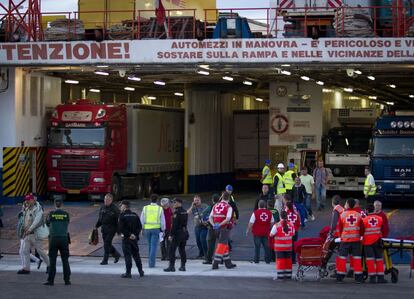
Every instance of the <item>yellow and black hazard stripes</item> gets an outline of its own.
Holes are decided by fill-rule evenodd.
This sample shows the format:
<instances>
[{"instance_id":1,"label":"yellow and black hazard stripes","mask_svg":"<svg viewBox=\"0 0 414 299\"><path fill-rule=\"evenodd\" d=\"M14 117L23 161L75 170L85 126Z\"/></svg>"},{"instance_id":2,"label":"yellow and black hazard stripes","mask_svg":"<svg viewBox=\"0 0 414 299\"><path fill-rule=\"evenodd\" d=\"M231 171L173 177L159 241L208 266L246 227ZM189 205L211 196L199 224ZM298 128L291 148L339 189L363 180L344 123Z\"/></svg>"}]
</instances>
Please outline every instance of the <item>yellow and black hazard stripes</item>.
<instances>
[{"instance_id":1,"label":"yellow and black hazard stripes","mask_svg":"<svg viewBox=\"0 0 414 299\"><path fill-rule=\"evenodd\" d=\"M30 147L4 147L3 150L3 196L10 197L18 196L22 196L30 192L30 165L31 167L30 158Z\"/></svg>"},{"instance_id":2,"label":"yellow and black hazard stripes","mask_svg":"<svg viewBox=\"0 0 414 299\"><path fill-rule=\"evenodd\" d=\"M36 193L39 195L45 195L46 193L46 185L47 175L46 162L46 158L47 148L45 147L41 147L36 149Z\"/></svg>"}]
</instances>

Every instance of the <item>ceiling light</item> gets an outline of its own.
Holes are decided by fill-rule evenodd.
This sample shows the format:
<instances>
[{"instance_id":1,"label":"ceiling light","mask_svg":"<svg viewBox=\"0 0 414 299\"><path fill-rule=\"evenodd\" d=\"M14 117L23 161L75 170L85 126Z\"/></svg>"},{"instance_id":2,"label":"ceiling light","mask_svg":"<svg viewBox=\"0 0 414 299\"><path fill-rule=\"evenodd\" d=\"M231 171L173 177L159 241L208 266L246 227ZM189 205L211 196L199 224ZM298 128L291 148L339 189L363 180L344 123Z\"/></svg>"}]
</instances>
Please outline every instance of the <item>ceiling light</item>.
<instances>
[{"instance_id":1,"label":"ceiling light","mask_svg":"<svg viewBox=\"0 0 414 299\"><path fill-rule=\"evenodd\" d=\"M223 76L222 79L228 81L232 81L235 79L233 77L227 76Z\"/></svg>"},{"instance_id":2,"label":"ceiling light","mask_svg":"<svg viewBox=\"0 0 414 299\"><path fill-rule=\"evenodd\" d=\"M181 11L176 11L176 15L180 15L179 16L183 15L183 12Z\"/></svg>"},{"instance_id":3,"label":"ceiling light","mask_svg":"<svg viewBox=\"0 0 414 299\"><path fill-rule=\"evenodd\" d=\"M150 100L156 100L156 97L152 96L151 96L146 97Z\"/></svg>"},{"instance_id":4,"label":"ceiling light","mask_svg":"<svg viewBox=\"0 0 414 299\"><path fill-rule=\"evenodd\" d=\"M375 79L375 77L371 75L366 77L369 78L367 79L374 81Z\"/></svg>"},{"instance_id":5,"label":"ceiling light","mask_svg":"<svg viewBox=\"0 0 414 299\"><path fill-rule=\"evenodd\" d=\"M347 92L352 93L353 91L353 89L351 88L344 88L344 91Z\"/></svg>"},{"instance_id":6,"label":"ceiling light","mask_svg":"<svg viewBox=\"0 0 414 299\"><path fill-rule=\"evenodd\" d=\"M179 92L175 92L174 95L182 97L183 95L184 97L184 94Z\"/></svg>"},{"instance_id":7,"label":"ceiling light","mask_svg":"<svg viewBox=\"0 0 414 299\"><path fill-rule=\"evenodd\" d=\"M356 70L353 72L359 75L363 74L362 73L360 70Z\"/></svg>"},{"instance_id":8,"label":"ceiling light","mask_svg":"<svg viewBox=\"0 0 414 299\"><path fill-rule=\"evenodd\" d=\"M370 99L376 100L377 98L377 96L369 96L369 100Z\"/></svg>"},{"instance_id":9,"label":"ceiling light","mask_svg":"<svg viewBox=\"0 0 414 299\"><path fill-rule=\"evenodd\" d=\"M263 99L261 98L256 98L255 100L259 102L263 102Z\"/></svg>"},{"instance_id":10,"label":"ceiling light","mask_svg":"<svg viewBox=\"0 0 414 299\"><path fill-rule=\"evenodd\" d=\"M282 69L281 74L285 75L289 75L287 76L291 75L291 72L284 70L283 71Z\"/></svg>"},{"instance_id":11,"label":"ceiling light","mask_svg":"<svg viewBox=\"0 0 414 299\"><path fill-rule=\"evenodd\" d=\"M124 89L128 91L135 91L135 88L131 87L125 87Z\"/></svg>"},{"instance_id":12,"label":"ceiling light","mask_svg":"<svg viewBox=\"0 0 414 299\"><path fill-rule=\"evenodd\" d=\"M211 74L207 71L200 70L196 73L203 75L206 75L207 76Z\"/></svg>"},{"instance_id":13,"label":"ceiling light","mask_svg":"<svg viewBox=\"0 0 414 299\"><path fill-rule=\"evenodd\" d=\"M390 106L394 105L394 102L386 102L387 105L392 105Z\"/></svg>"},{"instance_id":14,"label":"ceiling light","mask_svg":"<svg viewBox=\"0 0 414 299\"><path fill-rule=\"evenodd\" d=\"M285 67L290 67L290 64L283 64L280 66Z\"/></svg>"},{"instance_id":15,"label":"ceiling light","mask_svg":"<svg viewBox=\"0 0 414 299\"><path fill-rule=\"evenodd\" d=\"M245 85L249 85L250 86L254 84L250 81L245 80L244 82L243 80L243 84Z\"/></svg>"},{"instance_id":16,"label":"ceiling light","mask_svg":"<svg viewBox=\"0 0 414 299\"><path fill-rule=\"evenodd\" d=\"M100 90L98 89L89 89L90 92L99 93L100 93Z\"/></svg>"},{"instance_id":17,"label":"ceiling light","mask_svg":"<svg viewBox=\"0 0 414 299\"><path fill-rule=\"evenodd\" d=\"M325 88L321 91L324 93L330 93L334 91L331 89L327 89Z\"/></svg>"},{"instance_id":18,"label":"ceiling light","mask_svg":"<svg viewBox=\"0 0 414 299\"><path fill-rule=\"evenodd\" d=\"M164 86L167 84L163 81L157 81L159 80L153 82L155 83L153 84L158 85Z\"/></svg>"},{"instance_id":19,"label":"ceiling light","mask_svg":"<svg viewBox=\"0 0 414 299\"><path fill-rule=\"evenodd\" d=\"M104 71L95 71L94 73L98 75L109 76L109 73Z\"/></svg>"},{"instance_id":20,"label":"ceiling light","mask_svg":"<svg viewBox=\"0 0 414 299\"><path fill-rule=\"evenodd\" d=\"M316 84L323 86L324 84L324 82L322 81L316 81Z\"/></svg>"},{"instance_id":21,"label":"ceiling light","mask_svg":"<svg viewBox=\"0 0 414 299\"><path fill-rule=\"evenodd\" d=\"M75 80L71 80L67 79L69 80L65 80L65 83L70 84L79 84L79 81Z\"/></svg>"},{"instance_id":22,"label":"ceiling light","mask_svg":"<svg viewBox=\"0 0 414 299\"><path fill-rule=\"evenodd\" d=\"M414 95L409 95L410 98L414 98Z\"/></svg>"},{"instance_id":23,"label":"ceiling light","mask_svg":"<svg viewBox=\"0 0 414 299\"><path fill-rule=\"evenodd\" d=\"M307 81L311 80L310 79L309 77L305 76L301 76L301 79Z\"/></svg>"},{"instance_id":24,"label":"ceiling light","mask_svg":"<svg viewBox=\"0 0 414 299\"><path fill-rule=\"evenodd\" d=\"M106 65L97 65L98 68L107 68L110 66Z\"/></svg>"},{"instance_id":25,"label":"ceiling light","mask_svg":"<svg viewBox=\"0 0 414 299\"><path fill-rule=\"evenodd\" d=\"M134 76L130 76L126 79L133 81L138 81L136 82L141 81L141 78Z\"/></svg>"},{"instance_id":26,"label":"ceiling light","mask_svg":"<svg viewBox=\"0 0 414 299\"><path fill-rule=\"evenodd\" d=\"M396 87L396 85L392 84L390 84L389 87L395 89Z\"/></svg>"},{"instance_id":27,"label":"ceiling light","mask_svg":"<svg viewBox=\"0 0 414 299\"><path fill-rule=\"evenodd\" d=\"M210 65L199 65L199 67L203 69L208 70L210 69L209 66Z\"/></svg>"}]
</instances>

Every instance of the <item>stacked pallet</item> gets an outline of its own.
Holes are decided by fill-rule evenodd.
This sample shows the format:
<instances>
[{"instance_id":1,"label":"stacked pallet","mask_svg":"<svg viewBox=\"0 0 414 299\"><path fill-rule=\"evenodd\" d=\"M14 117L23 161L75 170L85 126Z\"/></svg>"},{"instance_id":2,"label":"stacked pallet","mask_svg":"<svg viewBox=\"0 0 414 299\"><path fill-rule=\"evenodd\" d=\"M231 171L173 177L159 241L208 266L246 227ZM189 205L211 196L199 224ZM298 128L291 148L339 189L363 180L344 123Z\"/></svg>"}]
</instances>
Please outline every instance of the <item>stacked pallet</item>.
<instances>
[{"instance_id":1,"label":"stacked pallet","mask_svg":"<svg viewBox=\"0 0 414 299\"><path fill-rule=\"evenodd\" d=\"M114 40L122 40L131 39L132 37L132 29L130 26L118 24L115 24L110 27L108 35L109 39Z\"/></svg>"},{"instance_id":2,"label":"stacked pallet","mask_svg":"<svg viewBox=\"0 0 414 299\"><path fill-rule=\"evenodd\" d=\"M84 39L85 31L83 23L81 20L69 19L58 19L49 23L48 27L45 31L45 41L59 41L76 40L80 40Z\"/></svg>"},{"instance_id":3,"label":"stacked pallet","mask_svg":"<svg viewBox=\"0 0 414 299\"><path fill-rule=\"evenodd\" d=\"M344 7L337 12L333 25L337 33L337 36L346 37L373 37L374 35L372 18L369 10L362 8L351 8Z\"/></svg>"}]
</instances>

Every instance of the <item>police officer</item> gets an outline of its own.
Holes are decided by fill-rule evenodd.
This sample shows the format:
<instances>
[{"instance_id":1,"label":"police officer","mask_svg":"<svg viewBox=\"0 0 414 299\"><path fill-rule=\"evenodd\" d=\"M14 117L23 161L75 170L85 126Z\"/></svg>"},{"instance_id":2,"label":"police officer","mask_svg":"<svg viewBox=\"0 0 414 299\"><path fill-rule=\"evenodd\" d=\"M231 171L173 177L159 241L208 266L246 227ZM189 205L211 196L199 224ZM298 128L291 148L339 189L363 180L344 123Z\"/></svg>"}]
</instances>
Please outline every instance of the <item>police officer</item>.
<instances>
[{"instance_id":1,"label":"police officer","mask_svg":"<svg viewBox=\"0 0 414 299\"><path fill-rule=\"evenodd\" d=\"M130 210L130 201L124 200L121 204L121 213L119 219L119 229L121 233L122 237L122 248L124 255L126 268L126 272L120 276L123 278L131 278L132 259L131 256L133 257L139 273L140 277L144 277L144 272L142 266L142 264L139 252L138 240L142 229L142 225L139 216L135 213Z\"/></svg>"},{"instance_id":2,"label":"police officer","mask_svg":"<svg viewBox=\"0 0 414 299\"><path fill-rule=\"evenodd\" d=\"M186 263L186 253L185 249L186 243L189 237L187 226L188 215L186 210L182 206L182 199L176 198L173 205L174 209L173 221L170 235L169 240L171 245L169 252L169 267L163 270L166 272L175 272L175 254L178 246L181 260L181 266L178 271L186 271L185 265Z\"/></svg>"},{"instance_id":3,"label":"police officer","mask_svg":"<svg viewBox=\"0 0 414 299\"><path fill-rule=\"evenodd\" d=\"M102 262L99 264L104 265L108 264L109 253L114 257L114 263L117 263L119 261L120 255L112 244L113 239L118 230L118 221L120 212L118 207L113 203L113 195L109 193L105 195L104 201L104 205L101 207L98 220L96 224L96 228L103 227L101 228L103 243L104 241L104 254Z\"/></svg>"},{"instance_id":4,"label":"police officer","mask_svg":"<svg viewBox=\"0 0 414 299\"><path fill-rule=\"evenodd\" d=\"M65 285L71 285L70 276L71 272L69 262L68 260L69 256L69 243L70 243L68 231L68 227L70 219L68 213L61 208L63 203L61 199L54 200L55 210L50 212L47 217L46 222L50 229L49 238L49 254L50 263L47 282L43 285L54 285L54 280L56 272L56 262L58 250L60 252L63 268L63 273Z\"/></svg>"},{"instance_id":5,"label":"police officer","mask_svg":"<svg viewBox=\"0 0 414 299\"><path fill-rule=\"evenodd\" d=\"M268 185L270 189L272 186L272 182L273 182L271 170L270 168L271 162L268 158L265 162L265 165L262 170L262 175L261 180L260 180L263 185Z\"/></svg>"},{"instance_id":6,"label":"police officer","mask_svg":"<svg viewBox=\"0 0 414 299\"><path fill-rule=\"evenodd\" d=\"M365 174L366 178L364 184L364 196L368 203L373 203L375 198L376 191L376 187L375 180L373 176L369 167L366 167L365 170Z\"/></svg>"}]
</instances>

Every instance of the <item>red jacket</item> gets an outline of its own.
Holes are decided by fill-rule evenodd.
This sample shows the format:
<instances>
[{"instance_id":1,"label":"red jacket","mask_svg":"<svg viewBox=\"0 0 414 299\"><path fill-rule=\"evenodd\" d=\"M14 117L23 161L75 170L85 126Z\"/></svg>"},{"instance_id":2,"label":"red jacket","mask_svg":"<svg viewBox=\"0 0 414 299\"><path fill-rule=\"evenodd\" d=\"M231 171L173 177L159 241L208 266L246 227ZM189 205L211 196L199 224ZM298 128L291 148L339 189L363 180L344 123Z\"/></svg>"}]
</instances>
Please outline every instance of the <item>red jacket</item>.
<instances>
[{"instance_id":1,"label":"red jacket","mask_svg":"<svg viewBox=\"0 0 414 299\"><path fill-rule=\"evenodd\" d=\"M339 223L339 232L343 243L344 242L358 242L360 241L360 237L363 233L363 225L362 218L360 214L357 210L358 209L353 209L349 208L342 213L341 216ZM354 231L351 232L343 229L349 227L351 226L355 227ZM354 236L350 237L350 235L354 235L355 234L358 236ZM348 216L350 216L349 218L348 220ZM350 215L353 214L352 216Z\"/></svg>"},{"instance_id":2,"label":"red jacket","mask_svg":"<svg viewBox=\"0 0 414 299\"><path fill-rule=\"evenodd\" d=\"M383 227L382 229L383 237L388 237L389 233L389 224L387 215L382 211L381 211L378 213L375 214L379 216L382 218L383 222Z\"/></svg>"},{"instance_id":3,"label":"red jacket","mask_svg":"<svg viewBox=\"0 0 414 299\"><path fill-rule=\"evenodd\" d=\"M269 235L271 227L271 221L273 216L271 212L267 209L259 209L254 212L255 220L252 227L252 234L255 236L264 237Z\"/></svg>"},{"instance_id":4,"label":"red jacket","mask_svg":"<svg viewBox=\"0 0 414 299\"><path fill-rule=\"evenodd\" d=\"M170 231L172 226L173 212L171 208L166 208L168 209L163 209L164 216L165 220L166 231Z\"/></svg>"},{"instance_id":5,"label":"red jacket","mask_svg":"<svg viewBox=\"0 0 414 299\"><path fill-rule=\"evenodd\" d=\"M382 234L383 228L383 222L382 218L378 215L374 214L369 214L361 221L363 221L363 225L364 231L362 242L363 245L371 245L378 241L382 237L383 233Z\"/></svg>"},{"instance_id":6,"label":"red jacket","mask_svg":"<svg viewBox=\"0 0 414 299\"><path fill-rule=\"evenodd\" d=\"M295 209L291 210L290 211L287 207L285 210L287 213L287 219L294 227L296 232L299 230L301 222L300 217L296 210Z\"/></svg>"}]
</instances>

